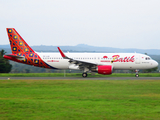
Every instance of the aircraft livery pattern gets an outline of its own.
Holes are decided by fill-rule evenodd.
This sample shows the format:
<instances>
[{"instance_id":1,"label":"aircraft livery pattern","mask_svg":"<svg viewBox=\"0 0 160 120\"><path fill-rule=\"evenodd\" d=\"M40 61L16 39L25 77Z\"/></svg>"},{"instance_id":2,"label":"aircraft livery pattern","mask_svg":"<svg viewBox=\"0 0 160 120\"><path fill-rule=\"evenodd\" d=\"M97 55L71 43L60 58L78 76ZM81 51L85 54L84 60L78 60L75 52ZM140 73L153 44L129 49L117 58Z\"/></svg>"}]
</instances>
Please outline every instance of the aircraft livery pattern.
<instances>
[{"instance_id":1,"label":"aircraft livery pattern","mask_svg":"<svg viewBox=\"0 0 160 120\"><path fill-rule=\"evenodd\" d=\"M33 65L39 67L54 69L57 69L52 67L53 66L50 66L43 61L39 56L38 54L34 52L34 51L23 39L14 28L7 28L8 35L10 43L12 54L12 55L17 56L23 56L26 58L23 60L18 60L12 57L9 58L14 61L19 62L26 64Z\"/></svg>"}]
</instances>

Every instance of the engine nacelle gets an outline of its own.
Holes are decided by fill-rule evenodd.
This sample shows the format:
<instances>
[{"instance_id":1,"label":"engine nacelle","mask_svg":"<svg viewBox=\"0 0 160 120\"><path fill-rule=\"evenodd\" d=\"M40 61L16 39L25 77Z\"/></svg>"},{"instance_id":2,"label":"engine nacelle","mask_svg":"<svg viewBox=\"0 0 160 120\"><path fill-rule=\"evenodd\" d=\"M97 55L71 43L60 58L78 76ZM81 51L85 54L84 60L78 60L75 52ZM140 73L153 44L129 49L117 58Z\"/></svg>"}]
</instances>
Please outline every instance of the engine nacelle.
<instances>
[{"instance_id":1,"label":"engine nacelle","mask_svg":"<svg viewBox=\"0 0 160 120\"><path fill-rule=\"evenodd\" d=\"M99 74L108 75L112 74L112 65L99 65L99 67L98 65L96 69L92 69L93 72L98 72Z\"/></svg>"}]
</instances>

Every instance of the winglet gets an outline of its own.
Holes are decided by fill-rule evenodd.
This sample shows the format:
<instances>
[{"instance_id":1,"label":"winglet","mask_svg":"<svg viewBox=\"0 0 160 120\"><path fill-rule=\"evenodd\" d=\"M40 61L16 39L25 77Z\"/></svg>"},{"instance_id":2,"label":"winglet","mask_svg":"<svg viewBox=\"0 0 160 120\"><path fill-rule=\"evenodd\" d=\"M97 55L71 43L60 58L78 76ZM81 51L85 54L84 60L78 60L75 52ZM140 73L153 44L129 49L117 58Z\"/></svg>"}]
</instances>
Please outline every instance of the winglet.
<instances>
[{"instance_id":1,"label":"winglet","mask_svg":"<svg viewBox=\"0 0 160 120\"><path fill-rule=\"evenodd\" d=\"M63 52L59 47L57 47L62 57L66 59L69 59Z\"/></svg>"}]
</instances>

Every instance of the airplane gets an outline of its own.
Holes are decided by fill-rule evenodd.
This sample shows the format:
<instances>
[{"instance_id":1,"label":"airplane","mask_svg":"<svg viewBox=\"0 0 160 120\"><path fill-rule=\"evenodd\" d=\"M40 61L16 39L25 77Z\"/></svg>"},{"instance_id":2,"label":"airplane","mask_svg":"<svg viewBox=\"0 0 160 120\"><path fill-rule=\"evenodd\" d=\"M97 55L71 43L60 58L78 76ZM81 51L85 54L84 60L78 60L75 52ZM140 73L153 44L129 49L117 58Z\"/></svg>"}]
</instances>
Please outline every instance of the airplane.
<instances>
[{"instance_id":1,"label":"airplane","mask_svg":"<svg viewBox=\"0 0 160 120\"><path fill-rule=\"evenodd\" d=\"M83 78L87 77L87 73L90 72L94 72L105 75L109 75L112 74L113 70L136 70L136 72L135 76L139 78L138 70L141 69L150 69L154 68L158 66L158 63L149 56L147 55L136 53L64 53L58 46L59 53L43 53L35 52L25 41L14 28L6 28L7 30L9 40L11 48L12 54L9 54L2 56L6 59L21 63L49 69L60 69L81 70L83 71L82 76Z\"/></svg>"}]
</instances>

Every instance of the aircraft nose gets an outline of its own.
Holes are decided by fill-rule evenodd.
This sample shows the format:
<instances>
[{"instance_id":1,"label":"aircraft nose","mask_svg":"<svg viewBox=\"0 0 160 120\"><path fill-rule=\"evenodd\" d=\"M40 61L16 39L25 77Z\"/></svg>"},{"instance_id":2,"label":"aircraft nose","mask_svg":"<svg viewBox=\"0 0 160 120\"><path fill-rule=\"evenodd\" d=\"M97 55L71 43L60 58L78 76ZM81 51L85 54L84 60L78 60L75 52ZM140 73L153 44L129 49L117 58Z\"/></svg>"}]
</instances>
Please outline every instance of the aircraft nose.
<instances>
[{"instance_id":1,"label":"aircraft nose","mask_svg":"<svg viewBox=\"0 0 160 120\"><path fill-rule=\"evenodd\" d=\"M153 67L158 67L158 62L156 61L153 62Z\"/></svg>"}]
</instances>

